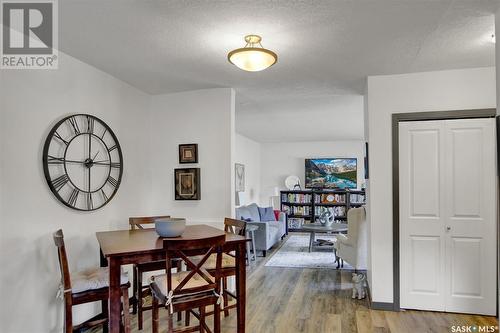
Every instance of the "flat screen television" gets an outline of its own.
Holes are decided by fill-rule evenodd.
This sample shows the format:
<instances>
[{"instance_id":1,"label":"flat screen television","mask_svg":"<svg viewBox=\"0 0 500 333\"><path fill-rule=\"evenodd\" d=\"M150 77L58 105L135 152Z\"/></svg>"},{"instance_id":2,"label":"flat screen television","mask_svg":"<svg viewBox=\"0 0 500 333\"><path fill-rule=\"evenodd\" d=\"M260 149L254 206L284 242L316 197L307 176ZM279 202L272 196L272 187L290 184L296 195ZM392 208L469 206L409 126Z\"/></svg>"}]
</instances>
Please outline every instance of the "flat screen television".
<instances>
[{"instance_id":1,"label":"flat screen television","mask_svg":"<svg viewBox=\"0 0 500 333\"><path fill-rule=\"evenodd\" d=\"M352 189L357 187L357 158L318 158L316 159L305 159L305 187L308 188Z\"/></svg>"}]
</instances>

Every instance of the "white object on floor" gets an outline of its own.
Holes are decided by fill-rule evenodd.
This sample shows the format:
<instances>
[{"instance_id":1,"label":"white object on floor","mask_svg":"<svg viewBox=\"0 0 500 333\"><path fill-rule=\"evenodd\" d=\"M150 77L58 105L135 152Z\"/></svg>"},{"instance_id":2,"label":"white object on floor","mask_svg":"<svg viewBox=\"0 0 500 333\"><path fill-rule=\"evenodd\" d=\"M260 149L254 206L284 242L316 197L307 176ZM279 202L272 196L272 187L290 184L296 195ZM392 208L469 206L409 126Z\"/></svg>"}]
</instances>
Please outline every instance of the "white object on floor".
<instances>
[{"instance_id":1,"label":"white object on floor","mask_svg":"<svg viewBox=\"0 0 500 333\"><path fill-rule=\"evenodd\" d=\"M352 297L353 299L357 297L358 299L362 299L366 297L365 287L366 277L364 274L360 274L352 273L352 284L353 282Z\"/></svg>"}]
</instances>

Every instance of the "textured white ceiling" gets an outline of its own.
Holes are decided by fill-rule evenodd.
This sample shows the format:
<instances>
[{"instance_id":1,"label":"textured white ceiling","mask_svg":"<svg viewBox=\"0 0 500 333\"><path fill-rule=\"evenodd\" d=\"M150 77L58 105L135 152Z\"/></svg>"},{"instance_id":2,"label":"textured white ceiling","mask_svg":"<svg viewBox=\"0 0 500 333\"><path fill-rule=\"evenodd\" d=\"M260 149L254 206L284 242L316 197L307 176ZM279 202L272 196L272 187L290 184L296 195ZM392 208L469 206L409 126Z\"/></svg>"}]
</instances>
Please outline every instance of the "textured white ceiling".
<instances>
[{"instance_id":1,"label":"textured white ceiling","mask_svg":"<svg viewBox=\"0 0 500 333\"><path fill-rule=\"evenodd\" d=\"M239 133L261 142L321 141L338 140L359 140L363 138L364 129L363 116L363 96L357 95L331 95L329 96L299 97L290 97L285 100L268 101L257 106L254 110L246 112L237 112L236 117L236 126Z\"/></svg>"},{"instance_id":2,"label":"textured white ceiling","mask_svg":"<svg viewBox=\"0 0 500 333\"><path fill-rule=\"evenodd\" d=\"M239 0L226 1L108 0L60 0L60 46L61 50L105 71L134 86L152 94L218 87L235 87L237 95L238 132L260 140L259 133L249 126L252 114L265 120L264 115L304 112L322 112L332 125L327 130L319 129L309 139L335 137L331 134L343 131L336 120L345 110L345 100L331 101L334 95L360 95L363 91L366 76L494 65L494 47L489 37L494 31L494 13L498 4L498 0L363 0L287 1ZM226 57L228 51L243 46L243 36L250 33L263 35L263 45L277 52L279 59L277 64L266 71L254 73L244 72L229 64ZM286 132L281 131L264 140L273 141L287 138ZM362 127L353 126L354 136L362 138ZM362 124L362 109L358 118L351 120ZM290 123L286 128L301 126Z\"/></svg>"}]
</instances>

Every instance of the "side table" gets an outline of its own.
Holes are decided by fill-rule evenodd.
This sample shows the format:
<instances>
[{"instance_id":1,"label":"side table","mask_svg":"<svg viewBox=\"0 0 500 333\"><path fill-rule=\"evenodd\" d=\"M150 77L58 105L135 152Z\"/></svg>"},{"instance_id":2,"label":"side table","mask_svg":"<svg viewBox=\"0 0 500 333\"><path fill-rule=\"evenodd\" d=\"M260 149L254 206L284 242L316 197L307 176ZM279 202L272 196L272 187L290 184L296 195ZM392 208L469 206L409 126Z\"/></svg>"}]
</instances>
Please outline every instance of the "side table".
<instances>
[{"instance_id":1,"label":"side table","mask_svg":"<svg viewBox=\"0 0 500 333\"><path fill-rule=\"evenodd\" d=\"M247 224L246 227L246 234L247 238L251 238L252 245L253 259L251 256L250 245L248 241L246 245L247 258L249 265L251 260L256 260L256 256L255 239L254 233L259 227L255 225L251 225Z\"/></svg>"}]
</instances>

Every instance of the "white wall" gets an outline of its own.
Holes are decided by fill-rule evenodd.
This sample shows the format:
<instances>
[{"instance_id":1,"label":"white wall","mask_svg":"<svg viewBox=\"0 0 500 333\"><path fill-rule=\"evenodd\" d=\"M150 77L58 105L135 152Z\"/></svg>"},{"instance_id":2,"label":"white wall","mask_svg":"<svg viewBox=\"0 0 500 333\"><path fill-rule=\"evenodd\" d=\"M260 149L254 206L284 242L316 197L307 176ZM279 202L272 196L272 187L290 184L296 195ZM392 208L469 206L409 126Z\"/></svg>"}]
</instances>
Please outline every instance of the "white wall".
<instances>
[{"instance_id":1,"label":"white wall","mask_svg":"<svg viewBox=\"0 0 500 333\"><path fill-rule=\"evenodd\" d=\"M370 191L369 202L370 210L371 256L371 284L372 302L393 302L392 236L392 154L391 131L391 114L397 113L492 108L496 108L495 68L491 67L397 75L368 77L369 149L369 167L370 177L368 186Z\"/></svg>"},{"instance_id":2,"label":"white wall","mask_svg":"<svg viewBox=\"0 0 500 333\"><path fill-rule=\"evenodd\" d=\"M357 178L359 189L364 179L364 141L307 141L305 142L297 142L261 143L261 201L264 205L269 203L269 188L276 186L281 189L285 189L284 181L290 175L295 175L299 177L303 188L305 184L305 158L330 157L356 157L358 166Z\"/></svg>"},{"instance_id":3,"label":"white wall","mask_svg":"<svg viewBox=\"0 0 500 333\"><path fill-rule=\"evenodd\" d=\"M500 66L497 64L500 64L500 39L495 45L496 67L496 81L500 83ZM495 36L500 36L500 5L498 5L498 10L495 15ZM497 265L497 270L498 286L500 286L500 242L498 246ZM500 105L500 84L497 84L496 99L498 105ZM500 189L499 185L500 179L497 173L497 196L500 195L498 192ZM500 202L497 208L497 213L500 213ZM497 291L498 293L498 297L500 300L500 287ZM500 112L497 107L497 115L500 115ZM498 236L500 240L500 230L498 230ZM499 148L497 146L497 154ZM497 218L498 219L500 218L500 214ZM498 222L497 225L500 225Z\"/></svg>"},{"instance_id":4,"label":"white wall","mask_svg":"<svg viewBox=\"0 0 500 333\"><path fill-rule=\"evenodd\" d=\"M102 72L60 52L58 70L0 70L0 152L1 156L0 191L1 207L0 218L0 267L2 304L1 302L1 332L62 332L62 301L54 299L60 278L56 251L51 234L59 228L64 230L72 270L98 265L99 261L98 246L95 236L95 231L128 228L128 216L147 211L150 201L151 173L147 162L149 151L148 139L143 134L148 132L149 116L149 96ZM86 213L70 210L57 201L49 189L43 176L42 159L42 146L48 132L57 120L70 113L90 113L100 118L110 126L117 136L123 150L124 162L124 173L121 186L114 199L106 206L98 211ZM90 315L101 306L82 306L74 312L76 321Z\"/></svg>"},{"instance_id":5,"label":"white wall","mask_svg":"<svg viewBox=\"0 0 500 333\"><path fill-rule=\"evenodd\" d=\"M235 136L234 129L234 89L210 89L171 94L153 96L151 107L151 163L153 184L152 189L152 209L154 214L168 214L174 216L187 218L189 223L207 223L222 226L223 218L233 214L234 202L233 156ZM186 167L196 167L201 168L201 201L174 201L173 169ZM178 164L178 145L184 143L198 143L199 164Z\"/></svg>"},{"instance_id":6,"label":"white wall","mask_svg":"<svg viewBox=\"0 0 500 333\"><path fill-rule=\"evenodd\" d=\"M245 165L245 190L244 194L245 200L244 205L251 203L260 203L261 185L261 144L247 137L240 134L236 134L235 159L235 163L239 163ZM268 169L264 169L266 173Z\"/></svg>"}]
</instances>

